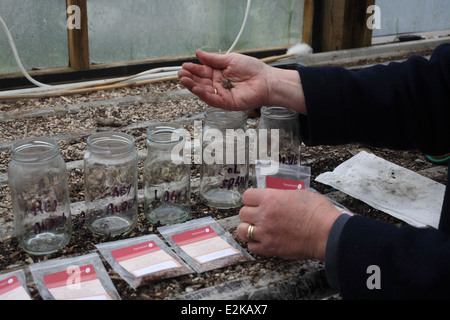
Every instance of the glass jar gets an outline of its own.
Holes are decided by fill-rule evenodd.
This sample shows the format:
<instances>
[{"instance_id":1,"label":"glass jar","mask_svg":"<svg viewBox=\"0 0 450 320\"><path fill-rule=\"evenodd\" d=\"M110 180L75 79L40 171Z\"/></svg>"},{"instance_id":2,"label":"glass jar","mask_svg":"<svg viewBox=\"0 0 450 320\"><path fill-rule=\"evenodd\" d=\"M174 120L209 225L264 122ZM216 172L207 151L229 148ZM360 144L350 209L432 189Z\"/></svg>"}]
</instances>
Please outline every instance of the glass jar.
<instances>
[{"instance_id":1,"label":"glass jar","mask_svg":"<svg viewBox=\"0 0 450 320\"><path fill-rule=\"evenodd\" d=\"M257 127L258 135L261 129L267 129L267 147L266 152L272 150L271 143L279 143L278 148L279 152L278 159L276 159L279 163L291 165L300 165L301 157L301 147L300 126L298 118L298 113L292 110L281 107L274 106L266 107L261 107L261 116ZM279 129L278 133L279 141L272 141L271 133L271 129ZM258 156L263 158L268 154L261 150L261 145L259 145Z\"/></svg>"},{"instance_id":2,"label":"glass jar","mask_svg":"<svg viewBox=\"0 0 450 320\"><path fill-rule=\"evenodd\" d=\"M137 153L135 149L135 141L133 136L127 134L114 132L105 132L91 135L87 140L87 148L84 158L86 215L85 219L88 227L92 232L102 235L109 234L113 236L125 234L132 230L137 223L138 215L138 202L137 196L138 192L137 175Z\"/></svg>"},{"instance_id":3,"label":"glass jar","mask_svg":"<svg viewBox=\"0 0 450 320\"><path fill-rule=\"evenodd\" d=\"M149 127L147 131L147 141L148 155L144 163L143 176L144 174L144 188L145 214L148 220L153 223L168 224L172 224L184 222L188 219L190 212L190 162L184 161L184 157L180 156L179 151L184 150L185 138L185 132L182 125L174 123L157 123Z\"/></svg>"},{"instance_id":4,"label":"glass jar","mask_svg":"<svg viewBox=\"0 0 450 320\"><path fill-rule=\"evenodd\" d=\"M70 201L66 165L60 154L59 146L55 140L47 138L33 138L18 142L12 146L12 159L8 170L14 217L14 225L15 233L21 247L30 254L39 255L52 253L66 246L70 240L72 232L72 225L70 207Z\"/></svg>"},{"instance_id":5,"label":"glass jar","mask_svg":"<svg viewBox=\"0 0 450 320\"><path fill-rule=\"evenodd\" d=\"M205 112L205 120L202 138L202 159L200 183L200 197L209 206L223 209L237 207L242 205L242 196L248 185L249 171L249 149L246 122L247 118L246 112L238 111L229 111L211 108Z\"/></svg>"}]
</instances>

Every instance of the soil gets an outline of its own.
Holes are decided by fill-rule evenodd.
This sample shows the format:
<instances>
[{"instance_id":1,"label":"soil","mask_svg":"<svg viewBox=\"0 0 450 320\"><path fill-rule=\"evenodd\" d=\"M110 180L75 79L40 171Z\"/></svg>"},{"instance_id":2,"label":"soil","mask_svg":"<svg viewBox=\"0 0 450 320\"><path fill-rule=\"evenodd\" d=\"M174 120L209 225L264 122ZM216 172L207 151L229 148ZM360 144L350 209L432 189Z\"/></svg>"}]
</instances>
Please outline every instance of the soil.
<instances>
[{"instance_id":1,"label":"soil","mask_svg":"<svg viewBox=\"0 0 450 320\"><path fill-rule=\"evenodd\" d=\"M75 164L83 159L87 135L95 132L109 130L119 130L133 135L136 139L136 148L144 153L147 123L153 120L174 121L184 117L186 127L192 130L192 120L209 107L196 98L188 95L181 95L174 99L164 94L172 92L184 92L179 83L175 81L157 83L144 86L96 92L89 94L54 98L0 102L0 172L5 178L10 160L10 146L13 141L27 137L38 136L52 136L58 140L63 158L66 162ZM256 260L199 274L193 274L165 280L157 281L151 285L133 289L105 262L105 266L122 299L174 299L180 295L246 277L256 281L265 272L280 270L287 274L291 271L292 262L273 258L265 258L253 255ZM96 251L95 245L102 242L143 235L157 232L158 225L151 224L143 217L141 204L139 208L141 214L136 228L125 237L98 236L91 233L84 224L84 212L73 215L73 235L70 243L58 253L45 256L33 256L20 249L11 229L13 218L8 184L3 182L0 187L0 227L7 229L0 242L0 273L4 273L46 260L80 255ZM315 177L324 172L330 171L363 149L394 163L417 172L433 171L436 166L425 159L423 154L417 152L377 149L355 144L354 145L309 147L303 146L302 155L303 163L312 167L311 187L323 194L335 194L336 190L314 181ZM340 200L342 205L359 214L401 226L402 222L359 201L348 196L342 196ZM213 209L200 202L197 193L193 191L191 219L210 216L217 220L238 215L239 208L224 210ZM69 181L72 203L84 202L83 167L75 165L69 169ZM258 112L249 112L248 127L256 127L258 119ZM28 287L34 299L41 299L40 294L29 279ZM192 179L199 179L199 165L192 164ZM430 177L441 183L446 183L446 176L441 174ZM230 229L232 236L246 250L246 244L239 241L234 229ZM142 158L140 164L140 186L142 189Z\"/></svg>"}]
</instances>

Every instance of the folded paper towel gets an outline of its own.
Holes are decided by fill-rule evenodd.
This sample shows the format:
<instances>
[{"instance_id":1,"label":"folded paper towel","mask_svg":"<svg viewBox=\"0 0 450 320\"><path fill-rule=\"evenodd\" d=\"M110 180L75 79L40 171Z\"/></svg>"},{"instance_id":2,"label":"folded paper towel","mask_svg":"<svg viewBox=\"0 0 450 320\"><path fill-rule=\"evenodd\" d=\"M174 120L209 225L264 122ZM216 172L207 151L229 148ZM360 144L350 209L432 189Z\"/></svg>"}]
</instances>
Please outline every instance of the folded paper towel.
<instances>
[{"instance_id":1,"label":"folded paper towel","mask_svg":"<svg viewBox=\"0 0 450 320\"><path fill-rule=\"evenodd\" d=\"M424 227L429 226L438 228L445 190L445 186L421 175L366 152L363 151L340 165L332 172L323 173L317 177L316 181L333 187L351 196L364 202L373 207L416 227Z\"/></svg>"}]
</instances>

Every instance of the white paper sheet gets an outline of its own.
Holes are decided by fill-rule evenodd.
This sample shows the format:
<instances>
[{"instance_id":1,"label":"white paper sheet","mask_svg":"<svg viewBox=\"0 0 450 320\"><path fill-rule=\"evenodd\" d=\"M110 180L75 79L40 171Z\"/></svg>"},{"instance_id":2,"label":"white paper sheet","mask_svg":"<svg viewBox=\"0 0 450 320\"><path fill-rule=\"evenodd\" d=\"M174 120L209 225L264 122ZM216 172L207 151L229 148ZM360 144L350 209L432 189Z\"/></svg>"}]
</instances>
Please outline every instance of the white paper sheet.
<instances>
[{"instance_id":1,"label":"white paper sheet","mask_svg":"<svg viewBox=\"0 0 450 320\"><path fill-rule=\"evenodd\" d=\"M420 227L430 226L438 228L445 190L445 185L436 182L412 171L387 161L372 154L363 151L340 165L332 172L323 173L317 177L316 181L333 187L353 197L362 201L375 208L393 216L413 226Z\"/></svg>"}]
</instances>

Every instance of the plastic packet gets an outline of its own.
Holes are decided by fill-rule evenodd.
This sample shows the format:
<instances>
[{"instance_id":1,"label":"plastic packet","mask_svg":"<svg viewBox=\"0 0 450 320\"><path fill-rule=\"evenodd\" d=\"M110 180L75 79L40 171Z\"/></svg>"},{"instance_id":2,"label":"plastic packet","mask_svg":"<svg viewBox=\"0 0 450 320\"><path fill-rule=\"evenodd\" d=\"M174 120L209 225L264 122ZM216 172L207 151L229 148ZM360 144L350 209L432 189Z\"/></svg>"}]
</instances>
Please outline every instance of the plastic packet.
<instances>
[{"instance_id":1,"label":"plastic packet","mask_svg":"<svg viewBox=\"0 0 450 320\"><path fill-rule=\"evenodd\" d=\"M310 187L311 168L306 166L293 165L289 165L278 163L275 167L273 163L266 163L259 160L255 164L256 173L257 187L263 189L268 188L289 190L298 189L305 189Z\"/></svg>"},{"instance_id":2,"label":"plastic packet","mask_svg":"<svg viewBox=\"0 0 450 320\"><path fill-rule=\"evenodd\" d=\"M97 252L85 255L72 258L50 260L32 265L29 268L35 282L36 286L44 300L119 300L121 299L112 282Z\"/></svg>"},{"instance_id":3,"label":"plastic packet","mask_svg":"<svg viewBox=\"0 0 450 320\"><path fill-rule=\"evenodd\" d=\"M346 213L353 215L353 212L351 211L347 208L338 202L332 199L327 196L320 193L316 190L312 188L307 188L307 190L313 192L317 193L321 195L331 202L337 209L343 213L345 212Z\"/></svg>"},{"instance_id":4,"label":"plastic packet","mask_svg":"<svg viewBox=\"0 0 450 320\"><path fill-rule=\"evenodd\" d=\"M148 235L140 237L99 244L95 245L102 255L115 271L134 289L151 281L175 277L195 272L183 261L156 235Z\"/></svg>"},{"instance_id":5,"label":"plastic packet","mask_svg":"<svg viewBox=\"0 0 450 320\"><path fill-rule=\"evenodd\" d=\"M26 285L26 277L24 271L20 268L19 270L0 275L0 300L32 300L30 294Z\"/></svg>"},{"instance_id":6,"label":"plastic packet","mask_svg":"<svg viewBox=\"0 0 450 320\"><path fill-rule=\"evenodd\" d=\"M200 273L215 269L255 259L247 252L211 217L205 217L180 224L168 226L159 227L158 230L178 255L190 265L196 272Z\"/></svg>"}]
</instances>

